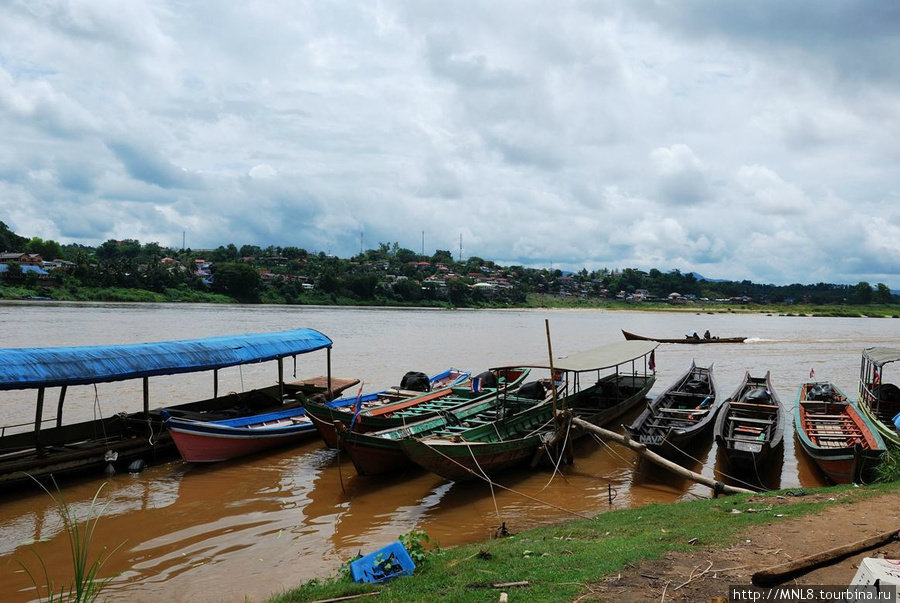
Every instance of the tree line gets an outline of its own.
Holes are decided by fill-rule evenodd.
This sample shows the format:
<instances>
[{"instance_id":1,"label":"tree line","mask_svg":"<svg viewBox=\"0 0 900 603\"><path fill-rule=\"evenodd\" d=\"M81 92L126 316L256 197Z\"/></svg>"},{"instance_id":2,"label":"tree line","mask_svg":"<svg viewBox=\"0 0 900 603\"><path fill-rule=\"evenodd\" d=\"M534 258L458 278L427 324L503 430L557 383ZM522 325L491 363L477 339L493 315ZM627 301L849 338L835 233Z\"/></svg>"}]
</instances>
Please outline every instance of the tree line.
<instances>
[{"instance_id":1,"label":"tree line","mask_svg":"<svg viewBox=\"0 0 900 603\"><path fill-rule=\"evenodd\" d=\"M851 305L890 304L899 301L884 283L847 285L829 283L778 285L754 283L750 281L709 281L678 270L602 269L573 272L517 265L503 266L475 256L456 260L449 250L438 250L427 256L394 244L384 243L346 259L293 246L224 245L211 250L177 249L131 239L107 241L96 247L18 236L0 221L0 249L39 254L46 260L59 259L72 263L65 269L52 271L50 279L39 279L35 274L9 270L6 283L20 279L30 286L73 291L102 288L136 289L171 295L187 292L218 294L247 302L299 304L385 304L466 307L524 305L530 293L579 298L620 298L647 291L650 299L668 301L672 292L684 299L741 301L747 299L757 303L798 303L820 305Z\"/></svg>"}]
</instances>

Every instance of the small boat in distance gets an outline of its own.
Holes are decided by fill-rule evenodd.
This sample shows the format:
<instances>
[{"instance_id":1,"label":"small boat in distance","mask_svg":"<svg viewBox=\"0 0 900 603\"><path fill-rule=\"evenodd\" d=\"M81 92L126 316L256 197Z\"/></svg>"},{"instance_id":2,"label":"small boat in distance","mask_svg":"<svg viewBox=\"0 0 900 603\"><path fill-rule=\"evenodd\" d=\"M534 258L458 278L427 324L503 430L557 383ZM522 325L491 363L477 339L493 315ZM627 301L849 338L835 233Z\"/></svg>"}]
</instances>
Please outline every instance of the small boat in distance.
<instances>
[{"instance_id":1,"label":"small boat in distance","mask_svg":"<svg viewBox=\"0 0 900 603\"><path fill-rule=\"evenodd\" d=\"M881 456L886 450L886 444L871 421L867 419L836 385L825 382L807 382L800 386L794 411L794 424L802 447L834 484L866 481L870 478L873 470L881 462Z\"/></svg>"},{"instance_id":2,"label":"small boat in distance","mask_svg":"<svg viewBox=\"0 0 900 603\"><path fill-rule=\"evenodd\" d=\"M626 340L631 340L654 341L660 343L695 344L730 343L743 343L748 337L705 337L701 336L687 335L681 338L659 338L643 336L627 331L623 329L622 332Z\"/></svg>"},{"instance_id":3,"label":"small boat in distance","mask_svg":"<svg viewBox=\"0 0 900 603\"><path fill-rule=\"evenodd\" d=\"M680 378L650 402L647 407L631 425L623 426L631 438L636 440L656 452L669 455L684 448L704 435L709 436L717 411L717 390L712 367L697 367L693 359L689 368Z\"/></svg>"},{"instance_id":4,"label":"small boat in distance","mask_svg":"<svg viewBox=\"0 0 900 603\"><path fill-rule=\"evenodd\" d=\"M774 451L783 445L783 410L780 401L772 387L769 371L762 378L752 377L746 372L743 381L731 397L726 399L719 411L714 430L716 442L734 468L752 473L760 468Z\"/></svg>"}]
</instances>

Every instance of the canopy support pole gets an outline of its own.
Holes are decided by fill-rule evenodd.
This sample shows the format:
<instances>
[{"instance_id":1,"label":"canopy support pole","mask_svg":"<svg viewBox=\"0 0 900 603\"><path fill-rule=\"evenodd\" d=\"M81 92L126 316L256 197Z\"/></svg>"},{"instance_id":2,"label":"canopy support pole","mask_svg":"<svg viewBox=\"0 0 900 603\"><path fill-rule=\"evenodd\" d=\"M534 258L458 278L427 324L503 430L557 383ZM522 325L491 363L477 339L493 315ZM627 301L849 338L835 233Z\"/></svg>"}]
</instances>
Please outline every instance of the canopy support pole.
<instances>
[{"instance_id":1,"label":"canopy support pole","mask_svg":"<svg viewBox=\"0 0 900 603\"><path fill-rule=\"evenodd\" d=\"M143 381L143 409L145 414L149 414L149 378L144 376Z\"/></svg>"},{"instance_id":2,"label":"canopy support pole","mask_svg":"<svg viewBox=\"0 0 900 603\"><path fill-rule=\"evenodd\" d=\"M327 349L327 388L326 399L330 400L333 398L332 381L331 354L331 348L330 345Z\"/></svg>"},{"instance_id":3,"label":"canopy support pole","mask_svg":"<svg viewBox=\"0 0 900 603\"><path fill-rule=\"evenodd\" d=\"M214 395L214 399L218 400L218 391L219 381L218 376L219 372L218 368L213 370L214 381L213 385Z\"/></svg>"},{"instance_id":4,"label":"canopy support pole","mask_svg":"<svg viewBox=\"0 0 900 603\"><path fill-rule=\"evenodd\" d=\"M279 399L283 404L284 398L284 379L283 362L283 358L279 357L277 361L278 363L278 373L279 395Z\"/></svg>"},{"instance_id":5,"label":"canopy support pole","mask_svg":"<svg viewBox=\"0 0 900 603\"><path fill-rule=\"evenodd\" d=\"M65 385L61 387L57 411L57 419L56 426L61 428L62 424L62 412L64 401L66 395L67 389Z\"/></svg>"},{"instance_id":6,"label":"canopy support pole","mask_svg":"<svg viewBox=\"0 0 900 603\"><path fill-rule=\"evenodd\" d=\"M43 447L40 440L40 435L42 420L44 402L45 392L45 387L38 388L38 393L36 410L34 435L35 447L39 458L43 458L45 454Z\"/></svg>"}]
</instances>

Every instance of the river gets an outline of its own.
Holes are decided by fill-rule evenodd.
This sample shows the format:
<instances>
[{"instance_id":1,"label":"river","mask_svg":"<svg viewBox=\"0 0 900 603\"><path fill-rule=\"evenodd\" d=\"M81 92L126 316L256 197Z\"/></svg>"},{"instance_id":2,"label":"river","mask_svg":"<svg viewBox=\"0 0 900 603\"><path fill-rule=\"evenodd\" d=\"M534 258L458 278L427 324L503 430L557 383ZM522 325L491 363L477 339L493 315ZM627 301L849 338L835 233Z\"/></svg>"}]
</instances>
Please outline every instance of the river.
<instances>
[{"instance_id":1,"label":"river","mask_svg":"<svg viewBox=\"0 0 900 603\"><path fill-rule=\"evenodd\" d=\"M588 517L613 509L710 495L708 489L673 476L620 447L589 440L577 444L575 462L554 476L550 470L518 470L501 475L494 490L484 483L452 483L418 470L392 477L357 477L350 461L314 439L298 447L221 464L195 466L176 461L151 467L137 475L118 474L107 478L101 491L95 545L115 549L102 574L117 574L105 592L113 600L257 602L276 592L334 572L357 552L368 553L417 528L444 547L490 538L503 521L512 532L577 517ZM798 385L814 371L817 379L833 381L855 398L862 348L896 344L897 323L894 319L820 318L758 314L576 310L528 310L454 311L308 307L0 302L0 347L83 345L169 340L309 327L333 339L332 370L336 376L359 378L368 391L394 385L409 369L432 374L451 366L479 372L489 367L547 358L547 320L556 356L622 340L621 330L673 338L691 330L722 336L748 336L746 343L696 346L662 344L657 351L657 393L683 373L692 359L704 366L714 363L720 393L731 394L747 370L756 376L770 369L774 387L786 407L792 407ZM32 601L36 594L19 561L40 574L36 552L59 587L70 580L69 545L49 495L35 491L0 493L0 590L4 601ZM69 388L65 416L82 418L141 408L140 382ZM796 446L791 423L787 423L783 463L773 463L759 479L769 489L823 485L824 479ZM151 406L162 406L212 395L211 375L151 378ZM276 382L275 362L222 370L219 391L239 391ZM61 493L78 516L84 519L105 476L65 482ZM34 393L1 392L0 425L28 422L33 415ZM709 442L686 465L710 477L728 470ZM323 353L298 357L296 378L325 374Z\"/></svg>"}]
</instances>

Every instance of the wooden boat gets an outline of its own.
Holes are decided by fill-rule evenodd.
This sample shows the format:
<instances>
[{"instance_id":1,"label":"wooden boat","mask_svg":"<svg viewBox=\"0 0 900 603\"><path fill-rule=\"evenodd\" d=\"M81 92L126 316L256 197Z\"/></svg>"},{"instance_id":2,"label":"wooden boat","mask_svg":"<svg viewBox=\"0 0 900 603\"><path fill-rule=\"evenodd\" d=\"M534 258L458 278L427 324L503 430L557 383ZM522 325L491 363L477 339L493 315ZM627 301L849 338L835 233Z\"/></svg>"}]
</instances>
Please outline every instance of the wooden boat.
<instances>
[{"instance_id":1,"label":"wooden boat","mask_svg":"<svg viewBox=\"0 0 900 603\"><path fill-rule=\"evenodd\" d=\"M326 445L333 448L340 445L339 428L364 433L397 427L433 417L474 401L476 397L489 395L495 391L518 386L527 376L530 370L521 368L510 368L501 373L489 371L480 374L470 382L467 373L466 378L457 380L454 384L427 392L407 392L393 399L389 396L376 400L368 407L362 406L358 407L332 408L320 402L305 405L309 416Z\"/></svg>"},{"instance_id":2,"label":"wooden boat","mask_svg":"<svg viewBox=\"0 0 900 603\"><path fill-rule=\"evenodd\" d=\"M701 337L685 336L681 338L658 338L642 336L628 331L621 330L626 340L645 341L655 341L659 343L696 344L731 343L743 343L748 337L713 337L707 338Z\"/></svg>"},{"instance_id":3,"label":"wooden boat","mask_svg":"<svg viewBox=\"0 0 900 603\"><path fill-rule=\"evenodd\" d=\"M425 437L440 433L453 433L496 421L500 417L507 417L538 404L552 402L552 388L547 379L526 383L516 388L508 388L503 391L490 391L485 395L473 398L471 402L436 416L398 427L378 431L363 433L342 428L339 434L343 450L348 453L359 475L374 475L400 471L415 465L404 452L400 442L405 439Z\"/></svg>"},{"instance_id":4,"label":"wooden boat","mask_svg":"<svg viewBox=\"0 0 900 603\"><path fill-rule=\"evenodd\" d=\"M858 407L871 421L888 444L893 447L900 447L900 433L894 419L900 414L900 389L896 384L888 382L884 374L885 367L900 360L900 349L874 347L863 350L860 374Z\"/></svg>"},{"instance_id":5,"label":"wooden boat","mask_svg":"<svg viewBox=\"0 0 900 603\"><path fill-rule=\"evenodd\" d=\"M525 366L551 370L564 376L563 396L558 403L543 403L473 428L450 428L427 437L401 439L401 445L405 453L413 462L448 479L459 481L488 476L504 469L531 461L533 465L543 460L554 460L564 453L569 442L585 434L581 429L559 429L556 423L573 414L596 425L607 424L645 400L655 380L655 374L647 366L648 357L658 345L653 342L626 342L554 360L552 366L546 362L530 363ZM597 375L590 385L582 388L580 383L592 374ZM558 408L570 409L571 413L558 413ZM602 376L604 369L612 372Z\"/></svg>"},{"instance_id":6,"label":"wooden boat","mask_svg":"<svg viewBox=\"0 0 900 603\"><path fill-rule=\"evenodd\" d=\"M794 411L794 423L802 448L816 463L834 484L867 481L886 450L885 442L875 427L844 394L836 385L825 382L807 382L800 386Z\"/></svg>"},{"instance_id":7,"label":"wooden boat","mask_svg":"<svg viewBox=\"0 0 900 603\"><path fill-rule=\"evenodd\" d=\"M739 470L756 471L774 451L783 445L783 410L780 401L771 385L769 371L761 378L751 377L747 371L742 382L733 395L724 401L716 419L714 430L716 442L733 466Z\"/></svg>"},{"instance_id":8,"label":"wooden boat","mask_svg":"<svg viewBox=\"0 0 900 603\"><path fill-rule=\"evenodd\" d=\"M300 405L309 400L329 400L359 380L332 378L329 370L327 375L293 383L283 382L283 358L322 350L326 351L330 368L332 340L311 328L272 333L260 333L189 340L121 345L0 349L0 391L32 389L38 391L32 430L0 435L0 484L29 483L32 476L40 480L80 472L95 471L99 473L109 467L122 472L133 462L150 463L168 460L177 454L173 440L163 427L162 409L150 409L149 377L208 371L214 373L212 398L168 407L171 414L181 416L236 416ZM143 408L140 412L115 413L89 421L65 424L63 414L67 388L78 385L91 385L139 378L143 383ZM241 393L219 396L218 391L218 369L271 360L278 362L278 381L276 385ZM44 404L48 390L59 389L54 426L45 427Z\"/></svg>"},{"instance_id":9,"label":"wooden boat","mask_svg":"<svg viewBox=\"0 0 900 603\"><path fill-rule=\"evenodd\" d=\"M629 436L657 453L670 455L683 449L690 444L710 435L718 409L717 400L717 391L712 364L708 368L698 367L693 360L689 369L664 391L649 402L648 406L631 425L624 427Z\"/></svg>"},{"instance_id":10,"label":"wooden boat","mask_svg":"<svg viewBox=\"0 0 900 603\"><path fill-rule=\"evenodd\" d=\"M316 436L317 432L304 407L300 406L270 412L239 417L211 420L172 416L166 409L162 409L162 418L183 460L189 462L216 462L256 453L273 448L286 446ZM323 403L335 408L352 405L355 398L342 398Z\"/></svg>"}]
</instances>

